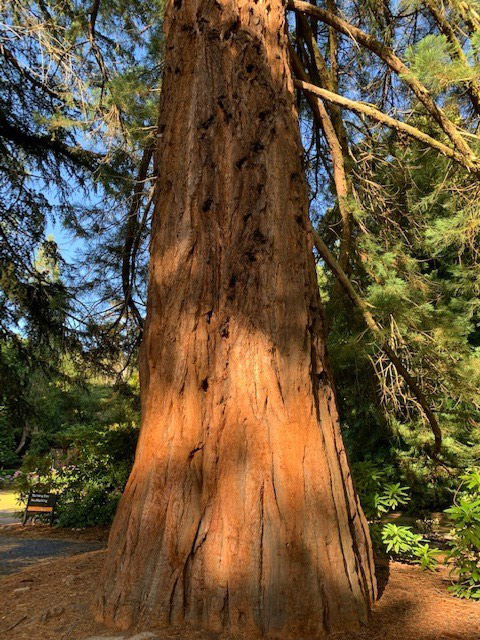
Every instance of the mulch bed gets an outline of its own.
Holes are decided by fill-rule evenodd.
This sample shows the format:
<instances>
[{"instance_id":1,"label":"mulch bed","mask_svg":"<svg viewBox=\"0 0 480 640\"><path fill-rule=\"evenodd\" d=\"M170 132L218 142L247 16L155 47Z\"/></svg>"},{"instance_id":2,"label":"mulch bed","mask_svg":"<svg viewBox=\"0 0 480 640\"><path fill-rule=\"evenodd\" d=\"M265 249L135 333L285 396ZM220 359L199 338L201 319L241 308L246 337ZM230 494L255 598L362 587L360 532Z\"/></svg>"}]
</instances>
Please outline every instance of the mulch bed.
<instances>
[{"instance_id":1,"label":"mulch bed","mask_svg":"<svg viewBox=\"0 0 480 640\"><path fill-rule=\"evenodd\" d=\"M95 622L91 613L96 581L104 561L105 551L101 550L70 557L42 561L18 573L0 578L0 639L7 640L78 640L95 635L116 635ZM356 633L335 635L335 639L352 640L480 640L480 603L459 600L447 593L448 573L445 567L434 573L422 572L418 567L392 562L379 566L379 582L383 593L375 607L370 624ZM15 532L11 530L9 535L71 537L75 539L105 540L107 531L69 532L49 529L43 532L37 527ZM165 634L160 637L205 640L206 634L184 633Z\"/></svg>"},{"instance_id":2,"label":"mulch bed","mask_svg":"<svg viewBox=\"0 0 480 640\"><path fill-rule=\"evenodd\" d=\"M99 526L80 529L76 529L52 527L47 524L36 524L23 526L19 523L0 526L0 535L5 536L12 536L22 538L39 538L60 539L64 540L102 542L108 542L109 526Z\"/></svg>"}]
</instances>

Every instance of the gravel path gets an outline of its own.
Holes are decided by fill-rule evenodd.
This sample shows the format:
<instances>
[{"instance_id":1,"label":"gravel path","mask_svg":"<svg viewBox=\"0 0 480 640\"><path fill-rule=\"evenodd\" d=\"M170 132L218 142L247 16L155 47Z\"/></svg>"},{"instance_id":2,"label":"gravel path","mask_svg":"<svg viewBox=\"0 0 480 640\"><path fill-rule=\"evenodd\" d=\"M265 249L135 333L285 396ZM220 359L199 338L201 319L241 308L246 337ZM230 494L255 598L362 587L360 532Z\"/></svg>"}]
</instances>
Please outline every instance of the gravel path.
<instances>
[{"instance_id":1,"label":"gravel path","mask_svg":"<svg viewBox=\"0 0 480 640\"><path fill-rule=\"evenodd\" d=\"M21 538L9 536L4 536L0 534L0 575L5 575L15 573L44 559L65 556L71 556L75 554L98 550L106 546L99 542L81 542L66 540L50 539L46 538L40 539Z\"/></svg>"}]
</instances>

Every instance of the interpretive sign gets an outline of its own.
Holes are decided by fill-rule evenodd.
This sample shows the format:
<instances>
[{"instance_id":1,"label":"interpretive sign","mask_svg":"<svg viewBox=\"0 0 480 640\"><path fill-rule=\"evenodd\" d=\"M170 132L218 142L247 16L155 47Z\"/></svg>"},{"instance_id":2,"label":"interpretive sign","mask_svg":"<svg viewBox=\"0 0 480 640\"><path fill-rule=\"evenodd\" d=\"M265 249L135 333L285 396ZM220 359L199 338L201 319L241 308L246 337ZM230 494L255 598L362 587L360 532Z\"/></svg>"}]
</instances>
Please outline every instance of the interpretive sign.
<instances>
[{"instance_id":1,"label":"interpretive sign","mask_svg":"<svg viewBox=\"0 0 480 640\"><path fill-rule=\"evenodd\" d=\"M50 524L52 524L54 519L57 496L56 494L32 491L29 494L28 500L23 520L23 525L26 523L28 516L41 513L50 514Z\"/></svg>"}]
</instances>

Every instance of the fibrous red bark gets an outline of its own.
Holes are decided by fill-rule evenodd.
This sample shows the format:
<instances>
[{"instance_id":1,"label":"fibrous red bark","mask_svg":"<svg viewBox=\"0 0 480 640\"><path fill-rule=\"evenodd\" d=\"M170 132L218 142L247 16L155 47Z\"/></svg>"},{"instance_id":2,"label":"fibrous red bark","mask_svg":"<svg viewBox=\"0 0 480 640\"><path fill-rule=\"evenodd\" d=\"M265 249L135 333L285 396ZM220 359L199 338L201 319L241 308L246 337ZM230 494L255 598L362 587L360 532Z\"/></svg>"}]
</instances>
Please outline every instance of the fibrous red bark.
<instances>
[{"instance_id":1,"label":"fibrous red bark","mask_svg":"<svg viewBox=\"0 0 480 640\"><path fill-rule=\"evenodd\" d=\"M157 196L152 241L148 311L141 356L142 426L135 464L114 522L97 604L98 619L124 629L137 621L249 634L316 637L366 621L375 586L367 525L353 489L341 436L324 346L322 319L309 227L307 192L288 56L283 1L177 0L168 3L166 18L166 59L160 111Z\"/></svg>"}]
</instances>

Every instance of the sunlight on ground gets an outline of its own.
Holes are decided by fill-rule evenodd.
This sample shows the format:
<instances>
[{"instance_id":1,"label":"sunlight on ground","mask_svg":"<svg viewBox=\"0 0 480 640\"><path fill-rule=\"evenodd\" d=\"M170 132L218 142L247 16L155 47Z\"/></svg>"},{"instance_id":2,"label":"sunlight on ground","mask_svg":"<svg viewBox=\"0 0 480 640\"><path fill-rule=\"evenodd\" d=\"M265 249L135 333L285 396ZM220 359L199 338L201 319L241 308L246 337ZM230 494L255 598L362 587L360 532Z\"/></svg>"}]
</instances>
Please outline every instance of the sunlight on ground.
<instances>
[{"instance_id":1,"label":"sunlight on ground","mask_svg":"<svg viewBox=\"0 0 480 640\"><path fill-rule=\"evenodd\" d=\"M18 501L18 494L12 491L5 491L1 490L0 493L0 512L8 512L13 513L22 509L24 504Z\"/></svg>"}]
</instances>

